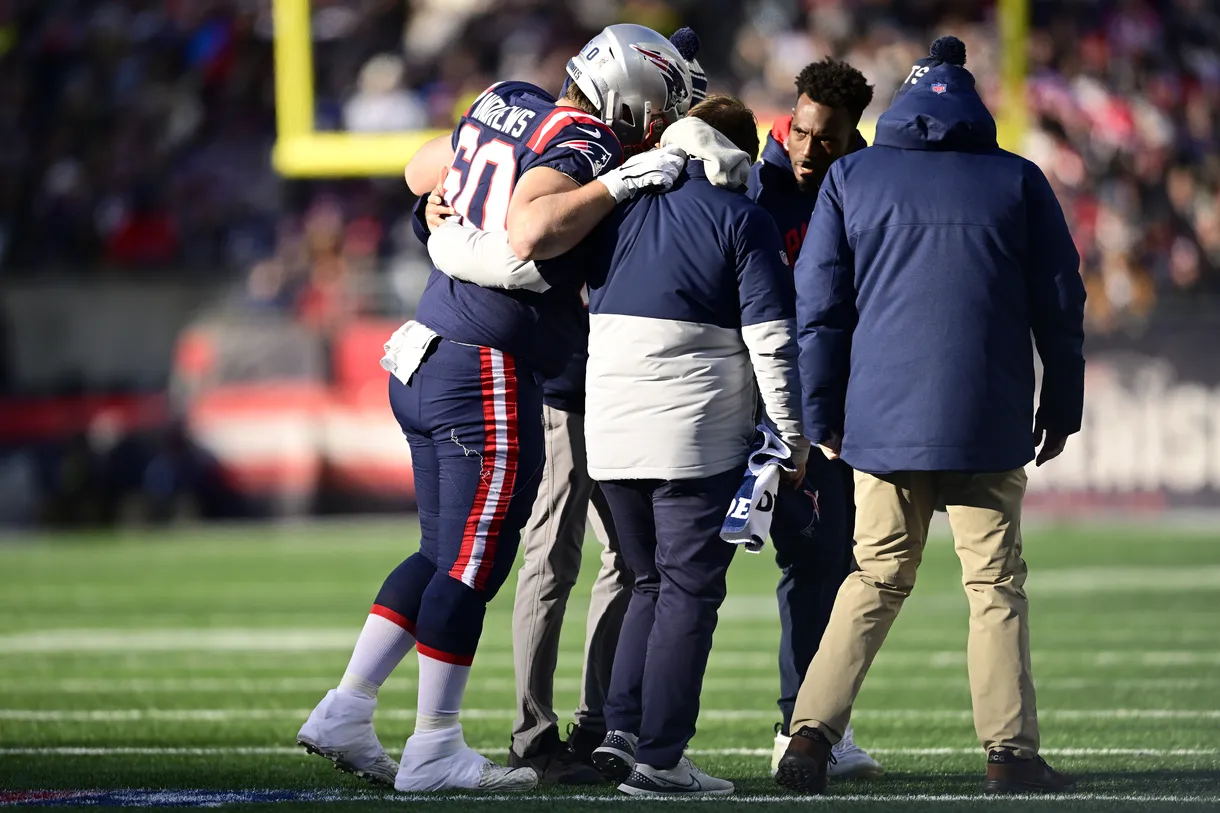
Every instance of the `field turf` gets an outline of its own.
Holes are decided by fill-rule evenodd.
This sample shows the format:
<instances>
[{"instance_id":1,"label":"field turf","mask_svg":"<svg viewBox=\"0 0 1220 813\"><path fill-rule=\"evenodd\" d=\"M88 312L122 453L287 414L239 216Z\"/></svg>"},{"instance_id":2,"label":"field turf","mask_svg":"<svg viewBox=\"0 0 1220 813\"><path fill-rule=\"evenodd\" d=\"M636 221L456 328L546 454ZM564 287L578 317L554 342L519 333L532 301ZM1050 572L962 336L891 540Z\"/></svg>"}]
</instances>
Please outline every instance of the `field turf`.
<instances>
[{"instance_id":1,"label":"field turf","mask_svg":"<svg viewBox=\"0 0 1220 813\"><path fill-rule=\"evenodd\" d=\"M166 789L162 796L101 794L95 801L107 804L214 804L268 810L251 800L287 799L275 808L345 811L391 807L451 811L471 809L474 798L408 799L369 788L293 747L295 732L315 702L338 680L379 580L414 546L418 531L412 519L394 522L260 526L11 540L0 544L0 802L30 801L34 790ZM854 717L858 741L884 762L888 773L878 781L837 783L822 801L783 794L768 777L777 684L774 561L767 555L738 554L713 652L693 754L700 766L737 782L737 795L726 800L684 803L717 810L830 808L854 811L1068 811L1220 810L1220 533L1149 526L1103 530L1041 528L1027 532L1035 664L1045 754L1055 765L1080 775L1081 794L1073 799L982 799L977 795L983 763L972 728L965 666L966 608L950 543L943 533L930 545L914 592L863 688ZM512 583L492 605L468 692L464 722L469 743L502 760L514 711L510 620ZM607 786L573 796L554 789L511 799L478 799L477 809L572 811L656 806L622 799ZM410 658L382 691L377 728L393 755L412 727L414 662ZM574 707L593 547L588 548L586 573L569 609L557 683L560 709Z\"/></svg>"}]
</instances>

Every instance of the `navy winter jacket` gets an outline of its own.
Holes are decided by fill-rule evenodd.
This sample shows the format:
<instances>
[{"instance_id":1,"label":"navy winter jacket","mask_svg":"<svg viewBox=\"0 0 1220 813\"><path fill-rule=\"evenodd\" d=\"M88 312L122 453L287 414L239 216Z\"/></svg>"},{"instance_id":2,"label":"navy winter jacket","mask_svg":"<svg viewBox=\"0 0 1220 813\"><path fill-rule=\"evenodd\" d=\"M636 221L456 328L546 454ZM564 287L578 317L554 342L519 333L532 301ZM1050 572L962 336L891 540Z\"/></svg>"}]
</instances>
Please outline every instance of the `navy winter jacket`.
<instances>
[{"instance_id":1,"label":"navy winter jacket","mask_svg":"<svg viewBox=\"0 0 1220 813\"><path fill-rule=\"evenodd\" d=\"M1031 331L1045 370L1037 419L1045 428L1069 434L1080 430L1083 405L1083 286L1078 272L1079 259L1060 207L1044 175L1034 164L997 147L995 124L966 69L948 64L935 67L879 118L874 146L835 162L824 182L795 272L805 432L815 443L843 431L842 458L856 469L874 473L908 470L1003 471L1023 466L1032 459L1035 379Z\"/></svg>"},{"instance_id":2,"label":"navy winter jacket","mask_svg":"<svg viewBox=\"0 0 1220 813\"><path fill-rule=\"evenodd\" d=\"M606 248L589 256L590 331L585 432L589 471L594 480L705 478L743 465L755 428L755 408L760 397L781 436L803 460L808 448L802 438L791 271L784 258L777 229L767 212L739 192L711 184L703 162L693 158L668 194L644 194L620 205L595 232Z\"/></svg>"}]
</instances>

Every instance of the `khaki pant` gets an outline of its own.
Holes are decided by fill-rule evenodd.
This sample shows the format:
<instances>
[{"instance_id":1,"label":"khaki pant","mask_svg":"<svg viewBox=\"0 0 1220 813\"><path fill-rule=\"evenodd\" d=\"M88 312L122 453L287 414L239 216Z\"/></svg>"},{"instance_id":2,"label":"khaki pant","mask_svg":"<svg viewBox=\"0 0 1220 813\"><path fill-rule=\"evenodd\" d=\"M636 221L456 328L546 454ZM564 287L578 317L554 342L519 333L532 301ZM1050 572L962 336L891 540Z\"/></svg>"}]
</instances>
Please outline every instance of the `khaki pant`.
<instances>
[{"instance_id":1,"label":"khaki pant","mask_svg":"<svg viewBox=\"0 0 1220 813\"><path fill-rule=\"evenodd\" d=\"M557 730L557 716L553 707L554 682L561 628L568 597L579 575L587 517L604 549L590 601L580 702L575 722L591 730L604 730L602 709L609 686L613 658L624 613L630 598L631 575L623 564L607 503L587 472L583 416L544 406L545 466L531 517L523 533L524 563L519 573L513 615L514 662L519 712L513 728L512 747L518 755L533 755L548 730Z\"/></svg>"},{"instance_id":2,"label":"khaki pant","mask_svg":"<svg viewBox=\"0 0 1220 813\"><path fill-rule=\"evenodd\" d=\"M1027 479L1023 469L993 474L969 474L953 472L901 472L879 476L855 472L856 525L854 555L860 569L848 576L838 593L827 630L798 696L791 730L807 726L819 727L833 743L841 738L863 679L914 584L934 509L943 503L948 513L969 605L968 667L977 737L985 750L1011 748L1022 758L1037 754L1039 743L1034 687L1031 674L1027 599L1023 587L1028 572L1021 556L1020 513Z\"/></svg>"}]
</instances>

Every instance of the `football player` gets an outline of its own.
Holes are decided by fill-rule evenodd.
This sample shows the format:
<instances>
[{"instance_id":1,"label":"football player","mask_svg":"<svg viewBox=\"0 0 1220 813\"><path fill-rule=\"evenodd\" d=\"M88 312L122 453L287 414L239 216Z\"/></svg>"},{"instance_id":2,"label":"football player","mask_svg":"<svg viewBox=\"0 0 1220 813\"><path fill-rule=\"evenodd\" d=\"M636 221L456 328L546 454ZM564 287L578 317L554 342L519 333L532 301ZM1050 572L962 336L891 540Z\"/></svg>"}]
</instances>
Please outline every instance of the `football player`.
<instances>
[{"instance_id":1,"label":"football player","mask_svg":"<svg viewBox=\"0 0 1220 813\"><path fill-rule=\"evenodd\" d=\"M425 197L443 175L445 199L475 236L505 231L511 251L530 264L538 279L532 290L495 290L457 281L434 270L413 319L390 337L382 364L388 370L391 407L410 444L421 528L421 548L385 578L340 684L323 699L298 734L298 743L344 769L404 791L474 790L483 791L530 790L539 780L533 768L499 768L465 744L458 715L488 603L512 570L521 529L530 514L543 464L541 380L559 374L582 339L579 268L556 258L575 247L617 203L645 189L668 189L686 162L680 151L646 150L689 101L692 81L684 62L664 37L642 26L610 26L581 51L581 67L559 99L526 82L494 84L472 104L449 139L431 141L412 160L405 174L412 191ZM372 722L378 688L412 647L417 649L419 676L415 729L397 766L377 741ZM620 168L624 148L638 154ZM422 199L416 220L422 234L424 203ZM658 60L672 67L658 72Z\"/></svg>"},{"instance_id":2,"label":"football player","mask_svg":"<svg viewBox=\"0 0 1220 813\"><path fill-rule=\"evenodd\" d=\"M584 416L586 352L582 345L562 374L544 382L544 432L547 460L532 513L521 538L525 562L518 573L513 618L513 642L518 714L512 730L509 765L534 767L544 783L578 785L599 783L603 777L593 762L593 751L603 743L607 732L604 708L619 631L631 594L632 575L624 563L609 506L586 469ZM565 743L554 707L554 681L560 635L568 597L580 573L587 518L603 548L599 570L590 597L579 703ZM470 254L459 230L445 220L455 219L453 209L443 206L444 190L438 187L429 199L428 222L435 233L428 247L438 268L456 278L505 289L530 284L526 264L513 261L499 268L487 257ZM684 27L669 39L687 63L692 79L692 105L706 96L707 78L695 58L700 42L692 30ZM673 72L664 53L654 51L650 60L661 77ZM573 57L568 66L569 79L587 74L583 54ZM614 44L595 41L589 45L612 49ZM506 236L485 234L484 243Z\"/></svg>"},{"instance_id":3,"label":"football player","mask_svg":"<svg viewBox=\"0 0 1220 813\"><path fill-rule=\"evenodd\" d=\"M777 590L781 622L781 635L779 655L782 721L776 725L772 764L773 774L790 741L790 725L797 694L826 628L838 589L851 569L854 523L852 471L842 460L828 460L815 450L810 457L805 481L799 490L780 490L770 534L782 574ZM797 97L792 114L776 120L759 160L750 172L749 195L772 215L784 240L786 254L795 265L824 179L833 161L867 146L857 128L863 113L872 100L874 91L860 72L849 64L828 58L805 67L796 78ZM881 775L883 767L855 743L850 724L841 741L834 746L835 759L828 772L833 778L863 778Z\"/></svg>"}]
</instances>

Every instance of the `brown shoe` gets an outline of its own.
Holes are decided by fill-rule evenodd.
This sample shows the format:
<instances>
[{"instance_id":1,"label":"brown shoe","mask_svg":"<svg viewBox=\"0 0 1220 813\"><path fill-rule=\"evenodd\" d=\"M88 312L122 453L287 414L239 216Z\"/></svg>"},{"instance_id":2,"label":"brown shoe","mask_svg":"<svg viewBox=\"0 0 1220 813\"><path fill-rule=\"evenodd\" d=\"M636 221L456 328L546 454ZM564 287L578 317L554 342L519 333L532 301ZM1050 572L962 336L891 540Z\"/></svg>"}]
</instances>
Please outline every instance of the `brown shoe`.
<instances>
[{"instance_id":1,"label":"brown shoe","mask_svg":"<svg viewBox=\"0 0 1220 813\"><path fill-rule=\"evenodd\" d=\"M1074 793L1076 789L1075 777L1054 770L1039 756L1021 760L1011 750L998 749L989 753L986 778L983 788L984 794L1063 793Z\"/></svg>"},{"instance_id":2,"label":"brown shoe","mask_svg":"<svg viewBox=\"0 0 1220 813\"><path fill-rule=\"evenodd\" d=\"M826 788L828 764L833 758L831 754L832 745L819 729L806 726L797 731L791 738L786 751L778 765L775 780L780 786L800 793L811 794L823 794Z\"/></svg>"}]
</instances>

